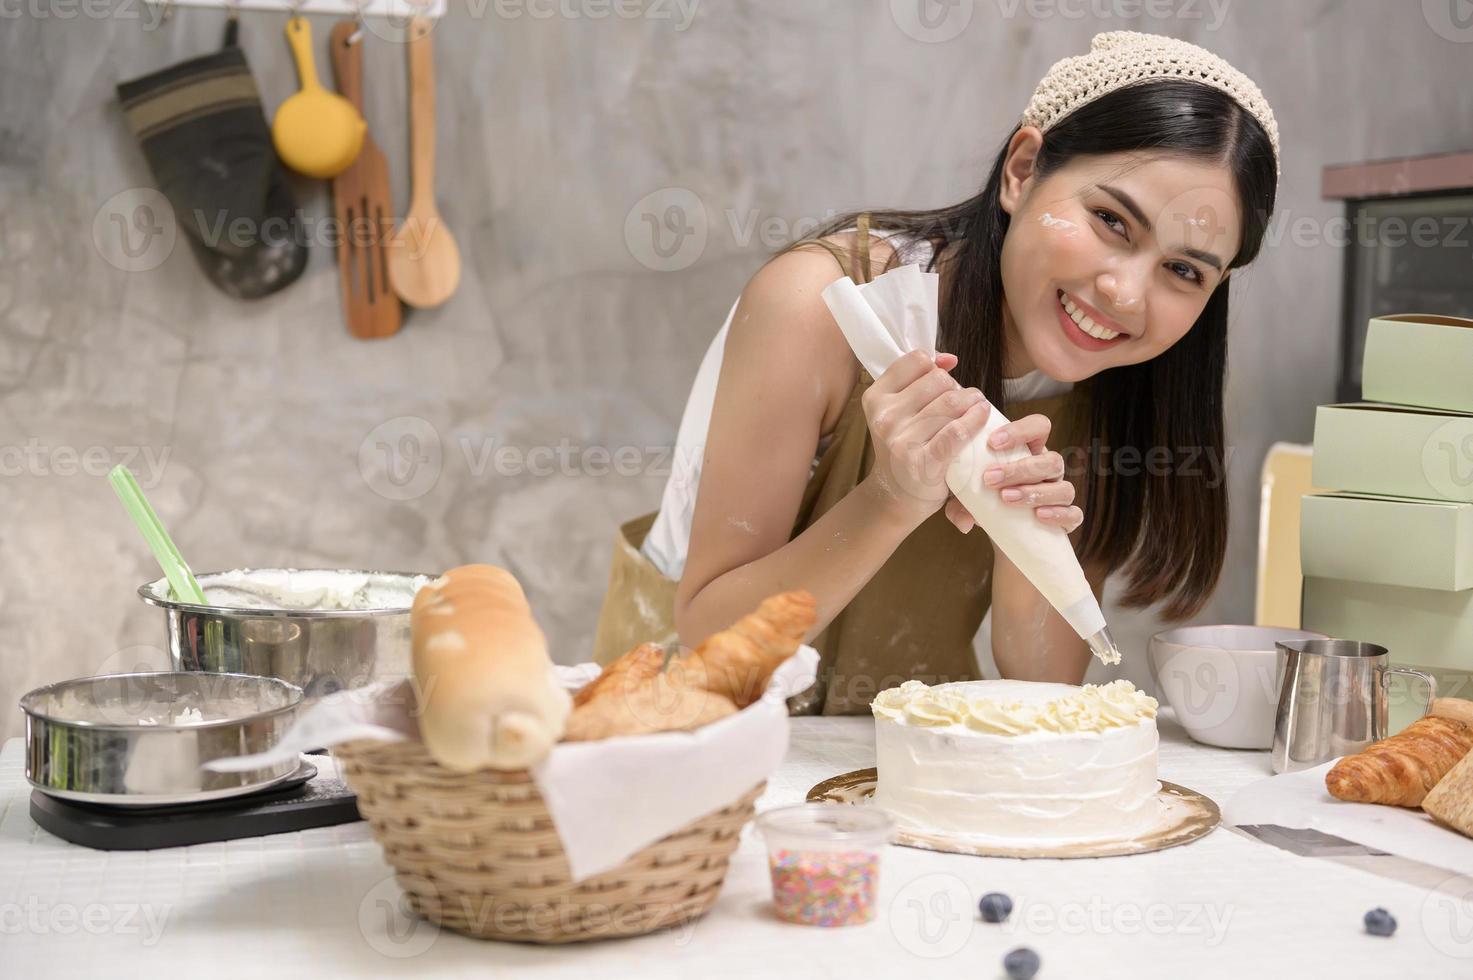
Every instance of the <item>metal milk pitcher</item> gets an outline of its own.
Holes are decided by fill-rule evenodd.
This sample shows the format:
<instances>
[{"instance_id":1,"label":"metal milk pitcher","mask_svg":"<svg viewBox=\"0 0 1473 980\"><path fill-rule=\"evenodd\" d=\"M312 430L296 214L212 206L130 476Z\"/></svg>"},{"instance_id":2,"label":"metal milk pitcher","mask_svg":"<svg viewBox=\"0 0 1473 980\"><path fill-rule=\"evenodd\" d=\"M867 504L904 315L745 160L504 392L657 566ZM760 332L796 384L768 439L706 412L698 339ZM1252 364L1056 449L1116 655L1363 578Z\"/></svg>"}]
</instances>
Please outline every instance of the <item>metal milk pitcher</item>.
<instances>
[{"instance_id":1,"label":"metal milk pitcher","mask_svg":"<svg viewBox=\"0 0 1473 980\"><path fill-rule=\"evenodd\" d=\"M1390 665L1388 649L1372 643L1340 639L1286 640L1275 643L1282 668L1272 750L1272 765L1276 774L1315 767L1343 755L1356 753L1387 735L1388 684L1392 673L1411 675L1426 681L1427 692L1423 715L1429 711L1436 692L1436 679L1424 671Z\"/></svg>"}]
</instances>

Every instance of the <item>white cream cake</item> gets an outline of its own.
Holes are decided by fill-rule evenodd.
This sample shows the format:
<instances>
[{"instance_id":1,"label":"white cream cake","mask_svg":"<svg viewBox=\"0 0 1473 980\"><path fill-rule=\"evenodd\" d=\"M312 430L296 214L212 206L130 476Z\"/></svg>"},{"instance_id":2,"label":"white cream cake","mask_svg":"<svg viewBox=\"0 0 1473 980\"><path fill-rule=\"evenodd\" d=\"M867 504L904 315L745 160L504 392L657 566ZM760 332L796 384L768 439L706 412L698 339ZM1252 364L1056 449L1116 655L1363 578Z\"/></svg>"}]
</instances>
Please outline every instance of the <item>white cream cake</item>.
<instances>
[{"instance_id":1,"label":"white cream cake","mask_svg":"<svg viewBox=\"0 0 1473 980\"><path fill-rule=\"evenodd\" d=\"M1123 679L1098 686L1005 680L969 681L930 686L914 680L880 692L871 704L876 724L877 780L873 802L893 815L902 828L1023 846L1105 842L1132 838L1151 829L1161 812L1158 804L1156 701Z\"/></svg>"}]
</instances>

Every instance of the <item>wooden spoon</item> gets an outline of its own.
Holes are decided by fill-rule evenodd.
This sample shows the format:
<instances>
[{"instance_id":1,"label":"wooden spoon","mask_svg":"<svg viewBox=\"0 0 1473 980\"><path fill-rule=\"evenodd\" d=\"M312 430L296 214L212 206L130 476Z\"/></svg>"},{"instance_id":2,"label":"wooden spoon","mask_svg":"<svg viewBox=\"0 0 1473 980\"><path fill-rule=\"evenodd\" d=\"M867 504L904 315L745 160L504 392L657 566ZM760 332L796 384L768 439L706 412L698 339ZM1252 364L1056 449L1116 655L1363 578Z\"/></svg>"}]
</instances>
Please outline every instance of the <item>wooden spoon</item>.
<instances>
[{"instance_id":1,"label":"wooden spoon","mask_svg":"<svg viewBox=\"0 0 1473 980\"><path fill-rule=\"evenodd\" d=\"M286 165L304 175L321 179L331 178L351 165L361 149L366 125L359 111L343 97L322 87L316 72L310 27L305 18L294 16L287 22L286 34L297 64L302 89L286 99L278 109L272 123L272 140L277 153Z\"/></svg>"},{"instance_id":2,"label":"wooden spoon","mask_svg":"<svg viewBox=\"0 0 1473 980\"><path fill-rule=\"evenodd\" d=\"M429 37L430 21L418 15L410 22L409 35L412 189L410 208L395 232L389 251L388 275L394 290L405 303L420 308L437 306L449 298L457 287L461 266L459 250L454 239L437 210L434 199L435 106L433 56Z\"/></svg>"},{"instance_id":3,"label":"wooden spoon","mask_svg":"<svg viewBox=\"0 0 1473 980\"><path fill-rule=\"evenodd\" d=\"M340 239L337 248L344 314L348 330L355 337L366 339L391 336L400 329L402 312L400 302L387 281L388 238L392 233L392 201L387 164L382 153L369 134L365 132L362 149L352 165L332 180L331 188ZM362 114L362 43L350 41L358 24L351 18L334 25L330 37L330 50L338 90Z\"/></svg>"}]
</instances>

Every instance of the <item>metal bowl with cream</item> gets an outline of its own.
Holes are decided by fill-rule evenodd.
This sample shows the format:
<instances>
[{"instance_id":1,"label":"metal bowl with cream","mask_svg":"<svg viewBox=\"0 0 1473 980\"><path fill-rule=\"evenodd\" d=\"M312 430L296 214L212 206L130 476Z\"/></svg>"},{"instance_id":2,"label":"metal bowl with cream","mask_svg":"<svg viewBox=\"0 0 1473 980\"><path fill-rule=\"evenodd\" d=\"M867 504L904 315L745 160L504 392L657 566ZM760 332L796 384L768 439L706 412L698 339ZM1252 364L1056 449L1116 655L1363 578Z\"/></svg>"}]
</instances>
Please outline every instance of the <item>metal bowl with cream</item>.
<instances>
[{"instance_id":1,"label":"metal bowl with cream","mask_svg":"<svg viewBox=\"0 0 1473 980\"><path fill-rule=\"evenodd\" d=\"M380 571L264 568L202 574L195 576L210 603L202 605L175 600L165 578L145 584L137 590L144 601L165 610L169 651L174 670L231 672L278 678L301 687L308 700L382 679L407 677L410 672L409 612L415 592L432 578L424 574Z\"/></svg>"}]
</instances>

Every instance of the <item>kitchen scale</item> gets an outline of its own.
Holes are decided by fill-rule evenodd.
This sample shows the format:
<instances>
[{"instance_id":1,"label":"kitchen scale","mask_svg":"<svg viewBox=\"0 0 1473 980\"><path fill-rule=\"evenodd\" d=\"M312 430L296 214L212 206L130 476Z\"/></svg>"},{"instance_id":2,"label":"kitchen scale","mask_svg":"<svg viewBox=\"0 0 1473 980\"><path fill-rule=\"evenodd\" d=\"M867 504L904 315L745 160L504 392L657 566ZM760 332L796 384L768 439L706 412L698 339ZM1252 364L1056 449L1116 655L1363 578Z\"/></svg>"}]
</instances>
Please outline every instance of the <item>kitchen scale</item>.
<instances>
[{"instance_id":1,"label":"kitchen scale","mask_svg":"<svg viewBox=\"0 0 1473 980\"><path fill-rule=\"evenodd\" d=\"M148 806L106 804L59 798L33 789L28 810L35 823L55 836L82 846L103 850L145 850L261 836L360 821L355 795L337 774L330 755L304 755L298 770L281 782L250 793L219 799Z\"/></svg>"}]
</instances>

